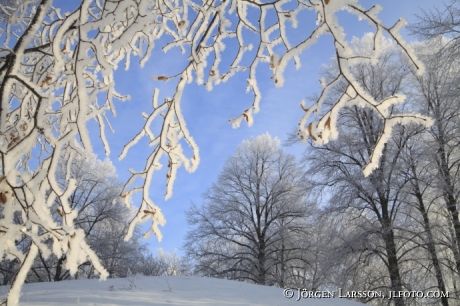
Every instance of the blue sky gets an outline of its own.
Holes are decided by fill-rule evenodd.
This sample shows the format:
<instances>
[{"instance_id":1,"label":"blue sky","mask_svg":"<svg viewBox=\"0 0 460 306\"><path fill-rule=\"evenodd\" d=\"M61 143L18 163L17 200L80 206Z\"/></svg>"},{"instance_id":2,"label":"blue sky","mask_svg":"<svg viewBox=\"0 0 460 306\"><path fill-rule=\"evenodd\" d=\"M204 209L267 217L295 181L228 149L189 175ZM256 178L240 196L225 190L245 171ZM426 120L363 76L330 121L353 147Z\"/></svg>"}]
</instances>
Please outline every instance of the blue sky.
<instances>
[{"instance_id":1,"label":"blue sky","mask_svg":"<svg viewBox=\"0 0 460 306\"><path fill-rule=\"evenodd\" d=\"M270 78L271 72L267 65L259 65L258 81L262 93L261 110L254 118L254 124L249 129L243 121L239 129L233 129L227 120L238 116L252 104L252 94L245 92L247 75L238 75L208 92L205 87L191 84L186 87L181 105L191 134L200 148L201 162L197 171L191 174L180 168L172 196L168 201L164 201L165 185L165 175L161 172L154 175L155 186L151 190L152 199L162 210L167 220L166 226L162 227L163 241L159 244L153 234L147 242L152 250L160 247L169 252L178 249L179 254L187 228L185 212L190 206L191 202L200 203L202 193L216 180L225 159L232 155L241 141L268 132L284 141L288 134L297 124L302 115L302 111L299 105L300 101L320 90L318 79L322 64L327 64L334 52L330 37L323 37L301 56L303 66L298 71L291 64L285 72L286 81L283 88L276 88ZM128 102L115 101L118 116L111 120L115 133L108 133L108 138L111 148L110 158L117 169L120 180L125 181L130 177L127 169L143 170L145 158L149 155L150 150L145 139L132 148L124 160L118 161L118 156L126 143L142 128L144 121L140 115L143 111L150 114L152 93L155 87L160 87L160 102L165 97L172 96L176 81L160 82L151 79L151 75L170 75L180 72L186 64L186 56L181 54L178 49L173 49L165 55L161 50L158 42L149 62L141 69L135 59L131 58L131 69L127 72L120 66L115 79L117 91L132 96ZM409 23L415 21L414 14L420 13L420 8L429 9L440 2L431 0L387 0L383 1L365 0L359 3L367 9L377 2L384 7L379 16L386 26L391 26L401 17L406 18ZM359 21L356 16L341 11L339 18L349 39L354 36L361 36L372 29L366 21ZM315 16L312 14L299 21L299 33L306 31L310 32L315 23ZM101 159L106 158L96 130L92 128L92 135L94 150ZM298 156L303 150L302 145L296 145L285 150ZM70 5L70 2L54 1L54 6ZM403 35L409 42L414 38Z\"/></svg>"}]
</instances>

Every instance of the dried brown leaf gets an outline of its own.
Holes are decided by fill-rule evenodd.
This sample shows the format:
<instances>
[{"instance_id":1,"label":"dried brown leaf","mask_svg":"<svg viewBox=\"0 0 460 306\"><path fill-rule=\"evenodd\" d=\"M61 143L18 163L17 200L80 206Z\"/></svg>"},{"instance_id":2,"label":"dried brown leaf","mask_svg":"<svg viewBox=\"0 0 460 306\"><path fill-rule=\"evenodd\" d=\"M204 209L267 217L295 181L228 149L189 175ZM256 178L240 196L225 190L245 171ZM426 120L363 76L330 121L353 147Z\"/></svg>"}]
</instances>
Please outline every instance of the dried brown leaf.
<instances>
[{"instance_id":1,"label":"dried brown leaf","mask_svg":"<svg viewBox=\"0 0 460 306\"><path fill-rule=\"evenodd\" d=\"M325 123L325 127L329 129L330 131L331 127L331 119L329 116Z\"/></svg>"},{"instance_id":2,"label":"dried brown leaf","mask_svg":"<svg viewBox=\"0 0 460 306\"><path fill-rule=\"evenodd\" d=\"M0 202L1 204L5 204L7 202L7 198L6 193L2 192L0 192Z\"/></svg>"},{"instance_id":3,"label":"dried brown leaf","mask_svg":"<svg viewBox=\"0 0 460 306\"><path fill-rule=\"evenodd\" d=\"M156 211L154 211L144 210L143 212L148 215L148 214L155 215Z\"/></svg>"},{"instance_id":4,"label":"dried brown leaf","mask_svg":"<svg viewBox=\"0 0 460 306\"><path fill-rule=\"evenodd\" d=\"M275 68L275 56L272 54L270 57L270 68Z\"/></svg>"},{"instance_id":5,"label":"dried brown leaf","mask_svg":"<svg viewBox=\"0 0 460 306\"><path fill-rule=\"evenodd\" d=\"M308 130L310 138L314 141L317 141L317 139L312 133L312 124L311 122L308 126Z\"/></svg>"},{"instance_id":6,"label":"dried brown leaf","mask_svg":"<svg viewBox=\"0 0 460 306\"><path fill-rule=\"evenodd\" d=\"M157 80L162 81L167 81L169 78L165 76L159 76L158 75Z\"/></svg>"},{"instance_id":7,"label":"dried brown leaf","mask_svg":"<svg viewBox=\"0 0 460 306\"><path fill-rule=\"evenodd\" d=\"M10 143L8 144L7 149L9 149L13 147L17 142L20 138L19 136L15 137L12 138Z\"/></svg>"},{"instance_id":8,"label":"dried brown leaf","mask_svg":"<svg viewBox=\"0 0 460 306\"><path fill-rule=\"evenodd\" d=\"M48 82L52 80L52 77L51 76L47 76L42 82L40 86L43 87L44 87L50 83Z\"/></svg>"}]
</instances>

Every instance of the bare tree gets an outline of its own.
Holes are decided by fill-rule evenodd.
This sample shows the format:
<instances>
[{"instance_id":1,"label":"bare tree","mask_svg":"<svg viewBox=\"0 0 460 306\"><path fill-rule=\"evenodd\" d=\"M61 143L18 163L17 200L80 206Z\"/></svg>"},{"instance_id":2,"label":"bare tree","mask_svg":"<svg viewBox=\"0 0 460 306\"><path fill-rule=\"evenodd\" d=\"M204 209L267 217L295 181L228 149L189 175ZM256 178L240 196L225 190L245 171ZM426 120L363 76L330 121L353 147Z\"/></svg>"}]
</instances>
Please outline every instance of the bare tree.
<instances>
[{"instance_id":1,"label":"bare tree","mask_svg":"<svg viewBox=\"0 0 460 306\"><path fill-rule=\"evenodd\" d=\"M117 277L126 276L127 269L134 266L145 251L143 245L139 242L140 234L136 233L134 238L127 242L123 240L128 229L127 225L134 212L131 208L126 207L119 195L123 185L118 179L115 173L115 169L108 159L104 161L97 160L95 155L88 155L83 158L75 159L69 165L65 159L60 162L60 168L70 167L70 177L76 180L76 187L69 200L72 209L77 212L74 222L76 227L84 231L86 241L101 260L111 277ZM27 278L27 282L46 281L60 281L71 277L69 270L65 268L66 254L62 254L59 258L53 254L47 258L39 253ZM76 279L94 276L94 269L89 261L79 263ZM57 224L62 224L63 215L61 202L57 199L52 205L53 219ZM13 275L17 268L16 261L4 260L0 266L6 266ZM58 182L64 189L68 184L68 178L64 177L64 172L61 168L57 175ZM8 284L12 279L6 270L3 274L3 283ZM47 243L51 249L54 242L50 239ZM30 239L23 250L29 249Z\"/></svg>"},{"instance_id":2,"label":"bare tree","mask_svg":"<svg viewBox=\"0 0 460 306\"><path fill-rule=\"evenodd\" d=\"M195 205L187 212L189 224L193 227L187 233L185 247L188 255L195 260L198 273L251 281L260 284L273 284L273 267L279 265L283 274L291 262L303 251L302 242L305 236L296 235L303 230L302 220L307 214L307 205L299 168L294 157L283 152L279 147L279 141L266 134L243 142L237 149L236 154L227 160L216 183L203 195L204 203L201 207ZM285 281L284 276L279 285ZM214 260L215 264L210 265Z\"/></svg>"},{"instance_id":3,"label":"bare tree","mask_svg":"<svg viewBox=\"0 0 460 306\"><path fill-rule=\"evenodd\" d=\"M401 191L406 182L399 175L401 167L401 150L412 135L403 133L401 126L397 127L398 133L390 138L383 148L378 168L366 177L361 171L373 157L372 147L378 146L380 131L387 128L383 120L371 110L353 104L341 111L340 117L346 129L341 131L341 137L335 142L322 147L313 146L306 150L305 161L307 168L307 177L312 177L312 183L319 191L329 193L328 207L325 212L345 221L348 227L341 235L342 241L334 247L339 259L348 261L348 273L352 279L371 262L380 261L380 266L386 267L385 274L368 273L365 284L358 283L372 290L383 289L401 292L405 287L401 266L401 262L407 254L407 246L401 243L402 227L399 226L400 213L403 198ZM404 63L399 52L390 41L381 38L382 50L378 61L375 65L365 64L358 64L350 69L359 84L377 101L381 101L392 95L396 100L403 92L405 81L409 76L409 65ZM372 47L373 35L369 35L360 40L356 40L352 47L365 50ZM348 88L339 82L332 94L342 95ZM386 115L397 118L398 108L391 107ZM331 79L335 65L326 69L326 78ZM405 305L405 301L400 298L394 298L395 305Z\"/></svg>"},{"instance_id":4,"label":"bare tree","mask_svg":"<svg viewBox=\"0 0 460 306\"><path fill-rule=\"evenodd\" d=\"M76 214L68 200L76 185L72 179L64 190L56 180L57 167L62 157L69 160L92 150L87 122L94 119L99 126L99 135L107 153L111 151L105 135L108 126L107 112L115 113L114 100L128 98L115 91L114 72L123 62L129 68L131 56L139 56L141 66L148 60L156 42L166 34L172 38L163 48L166 52L175 46L183 50L187 63L181 71L154 77L159 81L176 81L176 92L159 104L159 90L154 91L152 114L144 113L145 125L120 154L120 159L145 135L153 148L143 170L133 171L121 194L128 204L134 193L142 192L142 201L125 237L129 239L140 222L151 221L151 230L161 239L159 227L165 223L164 217L149 195L152 174L160 168L163 155L167 160L166 199L170 197L177 170L181 166L192 173L199 164L199 149L187 129L180 105L184 87L194 79L209 88L227 80L239 72L247 75L248 87L254 94L253 104L238 117L230 121L237 127L243 119L250 125L260 108L261 95L256 74L258 65L265 63L272 69L274 85L282 87L284 71L291 59L300 68L300 54L323 35L332 35L339 69L335 79L324 86L322 97L308 109L300 123L299 136L304 139L308 136L321 144L338 137L336 126L337 115L343 106L355 103L369 106L385 124L365 171L368 175L376 166L394 124L402 122L427 122L426 118L411 114L393 118L384 115L393 104L402 101L391 97L380 104L360 86L348 69L349 65L358 61L375 61L380 50L378 43L370 54L352 54L335 12L344 9L366 19L376 30L376 37L386 33L395 40L420 72L422 67L397 32L405 23L401 20L391 27L384 26L377 17L380 6L365 9L352 0L333 1L325 0L297 1L291 8L285 8L284 1L267 2L243 0L197 2L164 0L82 0L73 12L65 15L51 5L51 0L18 0L14 9L9 9L3 1L0 6L0 32L2 43L0 50L0 184L1 203L6 206L1 225L2 235L0 239L1 253L18 262L20 267L14 279L6 302L10 305L17 305L21 286L38 253L45 257L66 254L66 266L73 275L78 269L78 264L90 260L103 279L109 275L95 253L85 241L85 233L73 224ZM309 18L304 10L312 10L317 16L317 27L296 45L290 43L290 24L296 28L298 18ZM326 109L321 101L336 81L346 82L347 90L336 102ZM62 226L52 220L50 208L55 199L60 199L63 216ZM231 64L225 67L221 60L226 55L224 40L230 40L238 49L237 55L230 53ZM26 235L32 244L26 253L22 253L13 242ZM13 217L16 212L23 216L22 224L14 224ZM246 39L248 29L257 37L253 44ZM160 130L154 131L153 120L160 121ZM241 61L246 54L251 57L247 66ZM191 153L185 155L183 145L191 146ZM269 23L267 16L276 16L274 23ZM248 8L256 10L259 14L248 14ZM45 242L53 239L53 249ZM130 186L135 181L142 182L139 186ZM281 53L275 54L275 45ZM249 53L254 46L257 50Z\"/></svg>"},{"instance_id":5,"label":"bare tree","mask_svg":"<svg viewBox=\"0 0 460 306\"><path fill-rule=\"evenodd\" d=\"M143 247L139 242L140 236L138 230L131 242L123 241L128 229L128 224L135 212L132 208L128 208L119 196L123 185L118 179L113 164L107 159L103 161L97 160L93 154L79 159L74 158L70 165L64 160L57 174L58 183L62 184L63 189L67 188L68 180L64 175L68 175L76 181L76 187L70 197L69 202L73 211L77 212L74 222L76 227L84 230L86 241L98 256L111 277L120 277L126 275L127 269L136 262L136 257L140 257ZM61 280L62 276L58 272L69 275L69 271L63 271L62 262L66 260L66 254L59 259L54 280ZM62 221L62 206L58 205L55 216L59 225ZM80 267L89 267L93 269L90 262L86 261L80 264L79 270L80 274L86 273L92 274L92 272L80 271ZM65 172L63 167L70 167L70 173Z\"/></svg>"},{"instance_id":6,"label":"bare tree","mask_svg":"<svg viewBox=\"0 0 460 306\"><path fill-rule=\"evenodd\" d=\"M453 264L445 264L456 273L454 284L457 282L460 269L460 219L458 205L460 190L459 174L457 170L460 164L460 152L458 148L460 141L458 134L460 109L459 105L458 68L458 58L452 56L451 52L443 52L451 47L452 40L442 38L416 44L414 48L426 65L426 73L421 76L414 76L413 80L414 92L412 99L415 106L421 111L434 119L434 123L419 145L423 152L423 158L411 157L408 162L412 170L410 177L413 188L413 194L417 197L418 208L424 217L424 223L428 240L434 240L430 237L428 213L425 203L435 203L441 205L445 214L445 220L442 232L452 234L443 239L439 247L443 248L447 243L451 251L451 256L446 256ZM434 252L434 246L429 246L428 250L430 251L440 288L442 287L442 281L440 273L440 267L436 267L435 261L437 256ZM430 197L423 195L431 193ZM447 306L447 300L442 303ZM417 182L413 181L417 176Z\"/></svg>"},{"instance_id":7,"label":"bare tree","mask_svg":"<svg viewBox=\"0 0 460 306\"><path fill-rule=\"evenodd\" d=\"M444 56L448 55L450 58L454 59L460 53L460 36L458 35L460 28L460 9L458 0L452 0L440 6L435 7L429 10L424 10L419 14L417 14L418 22L411 24L408 28L412 34L417 36L425 40L432 40L436 39L449 38L449 43L443 46L443 48L437 49L437 53L445 53Z\"/></svg>"},{"instance_id":8,"label":"bare tree","mask_svg":"<svg viewBox=\"0 0 460 306\"><path fill-rule=\"evenodd\" d=\"M441 292L448 292L442 266L443 264L439 255L437 249L445 249L445 243L440 243L436 233L438 231L444 232L444 228L449 225L436 222L443 215L436 210L440 208L436 203L438 193L433 189L435 177L432 174L432 168L430 167L431 151L426 149L427 134L423 134L410 140L403 149L402 156L404 168L402 174L409 183L406 185L407 191L410 195L406 200L410 207L414 207L420 213L416 215L412 209L408 209L406 223L408 224L407 228L411 233L408 239L424 248L429 255L431 264L425 264L422 256L414 256L429 272L433 266L433 273L436 279L437 287ZM449 306L449 299L444 296L441 299L441 304L444 306ZM421 230L417 228L417 225L421 226ZM429 280L424 282L429 283Z\"/></svg>"}]
</instances>

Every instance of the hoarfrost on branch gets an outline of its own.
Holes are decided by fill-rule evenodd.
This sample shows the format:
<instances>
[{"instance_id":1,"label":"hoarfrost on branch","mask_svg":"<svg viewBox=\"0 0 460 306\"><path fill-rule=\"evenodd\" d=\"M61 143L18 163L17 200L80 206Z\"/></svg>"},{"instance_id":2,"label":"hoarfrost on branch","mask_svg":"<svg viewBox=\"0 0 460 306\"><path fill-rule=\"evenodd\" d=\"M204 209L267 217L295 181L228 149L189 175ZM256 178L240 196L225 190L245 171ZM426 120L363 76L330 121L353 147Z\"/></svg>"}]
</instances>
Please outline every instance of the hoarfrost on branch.
<instances>
[{"instance_id":1,"label":"hoarfrost on branch","mask_svg":"<svg viewBox=\"0 0 460 306\"><path fill-rule=\"evenodd\" d=\"M239 73L247 74L248 90L253 93L253 103L230 123L237 128L244 119L250 126L260 108L261 96L256 75L259 64L268 64L272 70L275 86L283 86L283 73L290 60L300 69L300 55L323 35L330 34L333 40L339 72L332 82L326 84L320 97L312 106L300 103L305 112L299 124L299 136L304 142L309 137L317 144L323 144L338 137L336 122L341 108L353 105L373 108L385 121L385 129L364 172L368 174L376 167L382 149L394 124L414 121L429 124L429 119L415 114L400 115L396 118L388 117L386 109L401 100L397 97L389 97L383 101L375 101L355 80L349 70L352 65L365 61L375 62L379 52L379 38L384 34L394 39L421 74L424 69L397 32L404 23L402 19L391 27L384 26L376 15L381 7L375 6L367 10L360 6L357 0L282 0L278 1L242 0L209 0L201 2L186 0L83 0L75 11L63 14L60 9L53 7L50 0L19 0L16 7L1 5L0 88L0 192L2 208L0 251L10 259L17 258L22 264L8 295L8 305L14 305L18 300L18 293L33 258L38 251L45 257L52 252L58 255L67 254L66 267L72 271L79 262L89 259L103 279L109 275L85 241L83 232L74 227L75 212L69 204L68 197L74 191L75 183L62 162L69 164L73 158L83 158L84 151L92 151L87 122L94 119L98 124L100 137L108 155L111 151L105 133L112 128L106 115L109 111L116 115L113 99L123 100L129 99L115 91L114 71L123 63L128 70L132 56L139 56L141 67L148 60L156 43L165 35L172 39L162 49L180 48L188 60L182 71L153 77L160 81L176 81L176 92L159 104L159 90L155 90L152 101L153 112L144 115L145 126L124 148L121 158L144 136L149 139L152 150L143 170L132 173L121 195L129 206L133 194L141 192L142 200L136 216L131 222L127 240L131 236L136 225L151 220L151 230L161 239L158 226L165 223L164 217L149 195L152 174L162 166L160 160L164 155L167 159L166 198L170 197L178 168L182 166L189 172L195 171L199 163L199 149L187 129L180 105L184 87L194 80L210 89ZM349 47L342 27L338 22L336 14L341 9L367 20L375 29L374 49L370 54L354 54ZM296 45L290 43L291 26L296 28L304 10L313 11L317 17L317 27ZM348 88L342 97L327 109L323 103L330 88L338 81L346 81ZM224 39L237 44L238 50L228 66L223 65L222 58L226 56ZM27 252L19 251L14 241L25 236L31 241ZM57 170L66 172L70 183L64 187L59 185L56 179ZM62 219L53 220L51 209L55 201L59 201ZM153 120L162 121L159 132L153 130ZM182 150L185 144L192 148L189 156ZM249 32L259 38L256 42L246 37ZM242 64L245 57L250 57L249 65ZM45 241L53 240L51 251ZM141 186L131 186L140 179Z\"/></svg>"}]
</instances>

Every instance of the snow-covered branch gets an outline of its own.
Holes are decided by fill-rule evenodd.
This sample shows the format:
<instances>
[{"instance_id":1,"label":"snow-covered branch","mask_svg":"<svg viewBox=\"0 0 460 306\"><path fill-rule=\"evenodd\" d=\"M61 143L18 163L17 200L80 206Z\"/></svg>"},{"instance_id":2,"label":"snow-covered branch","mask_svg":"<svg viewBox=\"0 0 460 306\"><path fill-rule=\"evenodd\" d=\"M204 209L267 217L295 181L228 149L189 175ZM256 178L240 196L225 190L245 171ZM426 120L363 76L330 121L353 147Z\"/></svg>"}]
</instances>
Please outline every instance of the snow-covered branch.
<instances>
[{"instance_id":1,"label":"snow-covered branch","mask_svg":"<svg viewBox=\"0 0 460 306\"><path fill-rule=\"evenodd\" d=\"M325 85L321 98L308 108L302 104L306 113L300 122L299 135L304 141L308 136L319 145L338 137L336 124L341 108L353 105L374 108L385 120L385 128L365 173L372 171L379 159L379 153L395 123L429 122L428 118L417 115L388 116L387 108L403 101L399 96L377 101L358 84L350 70L354 64L366 61L375 62L380 51L379 39L385 33L392 37L421 72L422 67L398 33L403 21L390 28L383 26L376 16L380 8L376 6L368 10L360 7L355 0L262 1L236 0L212 0L201 2L189 0L127 0L121 1L83 0L73 12L64 14L51 6L51 0L20 0L15 8L1 7L0 57L0 190L2 209L0 251L9 258L16 258L23 263L38 250L45 258L49 253L67 254L66 266L72 273L76 263L89 259L103 278L108 274L85 241L84 236L73 224L76 213L69 205L68 198L75 189L70 172L64 173L71 183L62 187L55 178L58 165L63 159L70 163L92 150L87 121L94 119L99 127L99 134L107 155L111 152L105 129L110 128L107 112L116 115L113 99L124 100L130 98L116 92L114 73L122 63L129 70L132 56L138 56L142 67L148 60L156 43L165 35L171 38L163 47L164 52L176 47L181 49L187 61L182 71L154 77L157 81L176 81L174 95L159 105L159 90L154 91L153 111L142 115L145 120L144 126L125 147L120 158L143 137L148 137L152 150L142 170L133 171L121 195L129 205L134 193L142 192L142 200L136 216L130 224L129 238L137 224L150 220L152 231L161 239L158 225L164 225L165 219L149 193L153 173L162 167L162 156L167 158L166 199L171 196L177 171L182 165L189 172L196 170L200 160L198 147L189 132L181 110L181 99L186 85L194 80L209 90L237 74L245 74L248 84L246 90L253 93L253 102L229 123L237 128L243 120L251 125L263 99L257 74L259 64L267 64L273 72L275 86L283 86L285 69L292 59L296 67L300 68L300 55L323 35L332 34L339 70L335 80ZM346 10L368 20L376 29L374 48L370 54L356 54L351 51L336 15L339 10ZM296 28L304 10L314 11L317 16L317 27L294 45L290 36L291 28ZM325 109L323 102L329 91L338 82L346 82L348 89L329 109ZM25 253L16 246L14 241L25 236L31 245ZM52 217L53 201L59 201L61 219L55 221ZM226 43L234 44L237 54L226 50ZM12 306L17 298L13 290L8 300ZM153 121L160 121L160 131L153 131ZM140 186L131 186L138 178L142 182ZM52 249L44 242L52 238ZM185 153L184 146L190 147L191 153Z\"/></svg>"}]
</instances>

